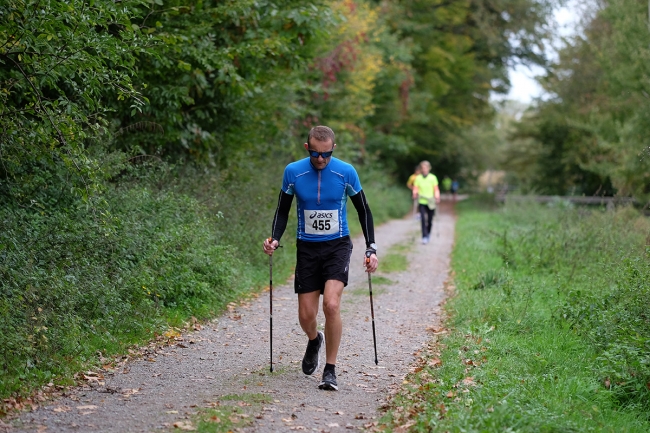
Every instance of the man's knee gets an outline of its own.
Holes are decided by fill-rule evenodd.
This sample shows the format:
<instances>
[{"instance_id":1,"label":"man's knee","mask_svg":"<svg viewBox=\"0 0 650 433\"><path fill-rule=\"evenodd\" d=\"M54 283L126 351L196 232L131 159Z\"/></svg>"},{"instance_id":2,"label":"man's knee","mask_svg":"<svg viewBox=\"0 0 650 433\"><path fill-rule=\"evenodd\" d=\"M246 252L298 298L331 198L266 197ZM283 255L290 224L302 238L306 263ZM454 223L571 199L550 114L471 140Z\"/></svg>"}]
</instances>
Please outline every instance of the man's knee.
<instances>
[{"instance_id":1,"label":"man's knee","mask_svg":"<svg viewBox=\"0 0 650 433\"><path fill-rule=\"evenodd\" d=\"M299 309L299 320L303 323L307 323L312 321L315 320L318 312L317 308L315 309L310 306L301 306Z\"/></svg>"},{"instance_id":2,"label":"man's knee","mask_svg":"<svg viewBox=\"0 0 650 433\"><path fill-rule=\"evenodd\" d=\"M340 300L336 298L325 298L323 301L323 312L326 318L333 317L339 315L340 311Z\"/></svg>"}]
</instances>

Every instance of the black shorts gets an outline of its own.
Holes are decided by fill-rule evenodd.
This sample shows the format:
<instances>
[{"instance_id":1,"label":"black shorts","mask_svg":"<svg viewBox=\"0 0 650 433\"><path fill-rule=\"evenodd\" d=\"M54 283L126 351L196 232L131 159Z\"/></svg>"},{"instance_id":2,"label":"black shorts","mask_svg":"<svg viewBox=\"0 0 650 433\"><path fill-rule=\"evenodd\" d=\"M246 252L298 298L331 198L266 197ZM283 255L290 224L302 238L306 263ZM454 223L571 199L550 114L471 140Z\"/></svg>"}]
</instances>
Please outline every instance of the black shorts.
<instances>
[{"instance_id":1,"label":"black shorts","mask_svg":"<svg viewBox=\"0 0 650 433\"><path fill-rule=\"evenodd\" d=\"M308 242L297 239L297 257L294 286L295 293L307 293L319 290L323 294L326 280L339 280L347 287L350 259L353 247L349 235L335 240L320 242Z\"/></svg>"}]
</instances>

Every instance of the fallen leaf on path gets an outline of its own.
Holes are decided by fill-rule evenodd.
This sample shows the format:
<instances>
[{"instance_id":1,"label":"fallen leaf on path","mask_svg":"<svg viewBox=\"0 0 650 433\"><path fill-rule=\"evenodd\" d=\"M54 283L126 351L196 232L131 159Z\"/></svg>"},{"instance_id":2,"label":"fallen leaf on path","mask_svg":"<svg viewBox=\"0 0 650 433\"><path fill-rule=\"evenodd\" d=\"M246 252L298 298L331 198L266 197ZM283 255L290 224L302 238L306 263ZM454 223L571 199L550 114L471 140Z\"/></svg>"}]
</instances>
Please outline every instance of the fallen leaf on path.
<instances>
[{"instance_id":1,"label":"fallen leaf on path","mask_svg":"<svg viewBox=\"0 0 650 433\"><path fill-rule=\"evenodd\" d=\"M66 406L59 406L54 408L53 411L56 412L62 413L67 412L71 410L71 408Z\"/></svg>"},{"instance_id":2,"label":"fallen leaf on path","mask_svg":"<svg viewBox=\"0 0 650 433\"><path fill-rule=\"evenodd\" d=\"M121 393L123 397L129 397L134 394L138 393L141 390L139 389L122 389Z\"/></svg>"},{"instance_id":3,"label":"fallen leaf on path","mask_svg":"<svg viewBox=\"0 0 650 433\"><path fill-rule=\"evenodd\" d=\"M179 429L182 430L189 431L193 431L197 429L189 422L180 421L173 424L174 427Z\"/></svg>"},{"instance_id":4,"label":"fallen leaf on path","mask_svg":"<svg viewBox=\"0 0 650 433\"><path fill-rule=\"evenodd\" d=\"M443 327L439 328L431 327L427 327L426 330L431 332L435 335L438 335L447 333L448 331L447 329Z\"/></svg>"},{"instance_id":5,"label":"fallen leaf on path","mask_svg":"<svg viewBox=\"0 0 650 433\"><path fill-rule=\"evenodd\" d=\"M173 328L169 328L163 335L165 337L169 339L180 337L181 333L177 330Z\"/></svg>"},{"instance_id":6,"label":"fallen leaf on path","mask_svg":"<svg viewBox=\"0 0 650 433\"><path fill-rule=\"evenodd\" d=\"M77 406L76 409L81 410L91 410L96 409L99 407L95 405L83 405L81 406Z\"/></svg>"},{"instance_id":7,"label":"fallen leaf on path","mask_svg":"<svg viewBox=\"0 0 650 433\"><path fill-rule=\"evenodd\" d=\"M337 427L339 427L339 424L337 423L329 423L331 424L327 424L327 426L332 428Z\"/></svg>"}]
</instances>

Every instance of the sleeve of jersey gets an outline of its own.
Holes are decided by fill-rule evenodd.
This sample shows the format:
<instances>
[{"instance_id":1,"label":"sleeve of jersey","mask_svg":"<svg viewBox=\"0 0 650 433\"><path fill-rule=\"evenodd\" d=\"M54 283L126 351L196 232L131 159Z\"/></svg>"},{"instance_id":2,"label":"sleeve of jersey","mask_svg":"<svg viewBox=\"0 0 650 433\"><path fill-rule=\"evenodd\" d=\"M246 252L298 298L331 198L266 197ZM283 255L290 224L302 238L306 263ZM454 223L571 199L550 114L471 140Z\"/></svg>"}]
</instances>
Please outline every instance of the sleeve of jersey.
<instances>
[{"instance_id":1,"label":"sleeve of jersey","mask_svg":"<svg viewBox=\"0 0 650 433\"><path fill-rule=\"evenodd\" d=\"M372 214L368 205L368 202L362 189L357 195L351 196L351 200L358 214L360 222L366 243L366 247L375 242L374 233L374 224Z\"/></svg>"},{"instance_id":2,"label":"sleeve of jersey","mask_svg":"<svg viewBox=\"0 0 650 433\"><path fill-rule=\"evenodd\" d=\"M285 193L284 191L281 191L279 196L277 208L275 214L272 225L272 238L276 240L280 241L281 238L286 228L289 216L289 214L293 198L293 195Z\"/></svg>"}]
</instances>

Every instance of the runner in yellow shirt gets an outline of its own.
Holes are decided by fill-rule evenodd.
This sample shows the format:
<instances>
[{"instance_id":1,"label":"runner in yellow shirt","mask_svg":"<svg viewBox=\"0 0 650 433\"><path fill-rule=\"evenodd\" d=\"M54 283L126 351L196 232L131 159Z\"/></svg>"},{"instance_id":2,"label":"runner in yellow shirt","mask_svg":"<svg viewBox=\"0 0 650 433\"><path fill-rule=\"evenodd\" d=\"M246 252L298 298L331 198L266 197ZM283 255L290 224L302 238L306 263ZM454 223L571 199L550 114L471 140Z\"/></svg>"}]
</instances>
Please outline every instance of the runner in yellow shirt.
<instances>
[{"instance_id":1,"label":"runner in yellow shirt","mask_svg":"<svg viewBox=\"0 0 650 433\"><path fill-rule=\"evenodd\" d=\"M440 192L437 177L430 173L431 165L428 161L424 160L420 164L421 173L415 179L412 190L413 198L418 200L418 206L421 218L422 236L422 243L425 244L429 243L431 229L433 224L433 220L435 213L436 204L440 202Z\"/></svg>"}]
</instances>

